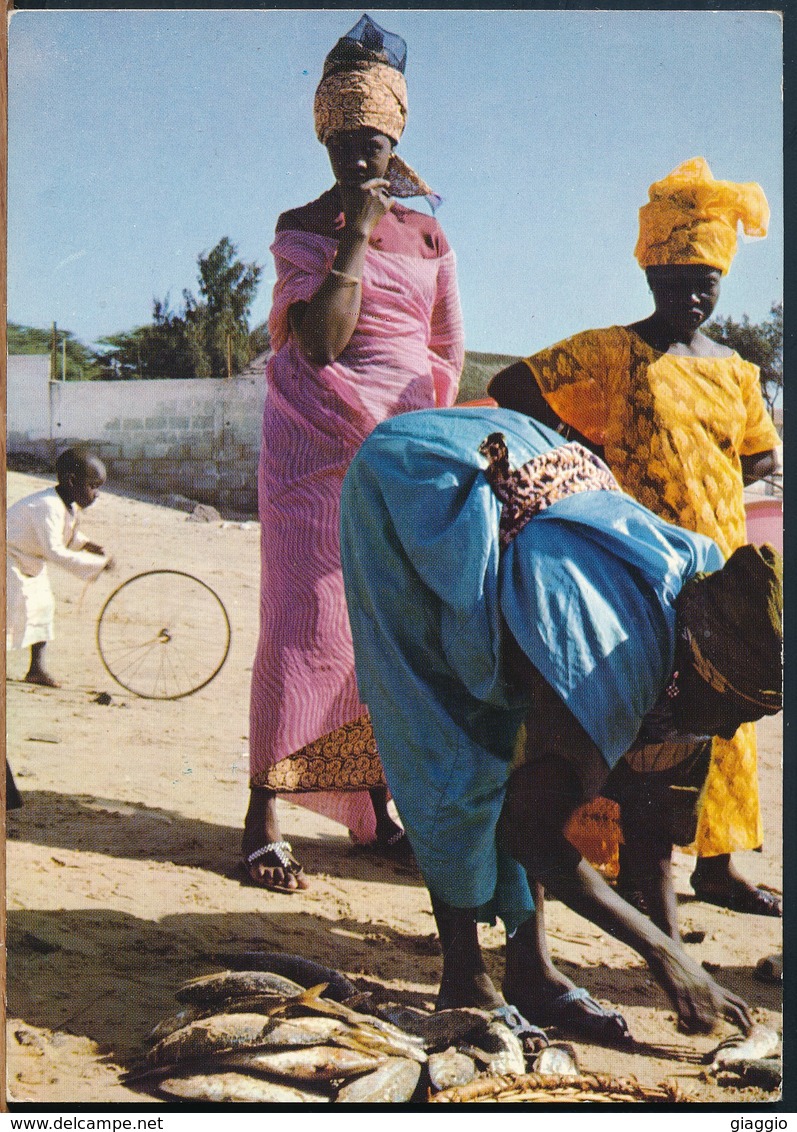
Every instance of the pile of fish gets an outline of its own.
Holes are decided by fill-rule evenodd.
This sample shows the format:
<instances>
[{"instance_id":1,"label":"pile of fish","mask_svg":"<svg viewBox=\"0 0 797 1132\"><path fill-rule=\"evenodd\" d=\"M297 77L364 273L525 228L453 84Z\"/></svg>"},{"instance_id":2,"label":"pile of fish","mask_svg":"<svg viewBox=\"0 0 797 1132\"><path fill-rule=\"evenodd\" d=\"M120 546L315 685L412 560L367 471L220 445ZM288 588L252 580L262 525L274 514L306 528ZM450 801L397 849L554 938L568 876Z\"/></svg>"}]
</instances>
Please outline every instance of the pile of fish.
<instances>
[{"instance_id":1,"label":"pile of fish","mask_svg":"<svg viewBox=\"0 0 797 1132\"><path fill-rule=\"evenodd\" d=\"M338 973L299 957L249 953L250 966L281 968L228 970L190 980L175 992L180 1008L151 1031L148 1051L126 1080L140 1087L156 1090L164 1099L227 1103L399 1103L424 1101L440 1091L462 1087L480 1077L524 1075L530 1067L540 1074L578 1074L575 1059L569 1046L549 1046L526 1059L526 1050L510 1028L490 1012L467 1007L430 1013L391 1003L377 1003ZM328 977L312 986L301 985L321 975ZM238 966L248 958L237 956Z\"/></svg>"}]
</instances>

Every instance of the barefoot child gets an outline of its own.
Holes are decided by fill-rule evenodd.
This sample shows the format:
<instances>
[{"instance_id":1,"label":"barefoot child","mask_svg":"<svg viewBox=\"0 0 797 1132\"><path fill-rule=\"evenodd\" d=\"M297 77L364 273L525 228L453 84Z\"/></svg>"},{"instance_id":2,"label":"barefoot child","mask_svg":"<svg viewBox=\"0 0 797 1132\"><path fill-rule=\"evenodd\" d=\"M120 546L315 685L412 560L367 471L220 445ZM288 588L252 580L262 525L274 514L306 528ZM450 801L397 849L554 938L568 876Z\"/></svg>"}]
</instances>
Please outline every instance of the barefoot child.
<instances>
[{"instance_id":1,"label":"barefoot child","mask_svg":"<svg viewBox=\"0 0 797 1132\"><path fill-rule=\"evenodd\" d=\"M47 687L59 687L44 665L46 643L53 638L54 600L47 569L48 562L54 562L82 580L92 581L112 562L101 547L87 540L78 530L78 512L94 503L106 479L105 467L97 457L75 448L69 448L56 459L57 485L23 498L9 508L7 515L7 648L31 648L31 659L25 681Z\"/></svg>"}]
</instances>

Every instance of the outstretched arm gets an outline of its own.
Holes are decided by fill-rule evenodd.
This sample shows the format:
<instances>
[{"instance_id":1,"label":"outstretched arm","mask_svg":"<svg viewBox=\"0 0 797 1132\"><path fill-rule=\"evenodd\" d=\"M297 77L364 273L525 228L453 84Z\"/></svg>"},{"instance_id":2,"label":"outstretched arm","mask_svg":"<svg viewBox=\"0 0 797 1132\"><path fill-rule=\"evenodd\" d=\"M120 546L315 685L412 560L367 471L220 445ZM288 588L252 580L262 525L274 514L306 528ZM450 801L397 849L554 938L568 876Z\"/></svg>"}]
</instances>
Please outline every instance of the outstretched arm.
<instances>
[{"instance_id":1,"label":"outstretched arm","mask_svg":"<svg viewBox=\"0 0 797 1132\"><path fill-rule=\"evenodd\" d=\"M563 834L564 828L575 807L585 800L578 775L572 765L554 754L521 766L510 779L499 832L509 852L524 865L531 879L541 882L549 893L636 951L648 962L653 974L673 1003L682 1029L688 1032L708 1032L722 1015L747 1032L753 1023L746 1004L714 981L700 966L690 959L679 942L669 938L647 918L625 902L580 856Z\"/></svg>"},{"instance_id":2,"label":"outstretched arm","mask_svg":"<svg viewBox=\"0 0 797 1132\"><path fill-rule=\"evenodd\" d=\"M778 462L775 450L768 450L748 456L741 456L742 475L744 484L748 485L770 476L778 470Z\"/></svg>"}]
</instances>

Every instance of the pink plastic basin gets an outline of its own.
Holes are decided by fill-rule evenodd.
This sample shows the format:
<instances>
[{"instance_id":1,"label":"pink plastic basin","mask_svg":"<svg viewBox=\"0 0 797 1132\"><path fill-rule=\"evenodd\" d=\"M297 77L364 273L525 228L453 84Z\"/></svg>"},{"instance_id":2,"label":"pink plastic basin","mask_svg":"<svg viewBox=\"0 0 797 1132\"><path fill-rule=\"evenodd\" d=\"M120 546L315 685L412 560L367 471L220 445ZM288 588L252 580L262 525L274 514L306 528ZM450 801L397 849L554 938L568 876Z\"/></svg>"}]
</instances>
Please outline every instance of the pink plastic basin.
<instances>
[{"instance_id":1,"label":"pink plastic basin","mask_svg":"<svg viewBox=\"0 0 797 1132\"><path fill-rule=\"evenodd\" d=\"M746 504L746 521L748 541L759 546L763 543L769 543L782 553L783 549L783 515L782 500L778 498L767 498L751 501Z\"/></svg>"}]
</instances>

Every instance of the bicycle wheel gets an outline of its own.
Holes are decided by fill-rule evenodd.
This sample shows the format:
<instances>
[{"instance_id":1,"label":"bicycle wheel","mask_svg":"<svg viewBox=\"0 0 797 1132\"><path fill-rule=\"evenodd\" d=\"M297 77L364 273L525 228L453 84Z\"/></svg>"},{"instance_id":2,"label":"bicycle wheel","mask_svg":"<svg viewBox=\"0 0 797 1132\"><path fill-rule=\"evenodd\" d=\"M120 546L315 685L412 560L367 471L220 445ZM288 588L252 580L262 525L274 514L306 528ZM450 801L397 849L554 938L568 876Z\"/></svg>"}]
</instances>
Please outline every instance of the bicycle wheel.
<instances>
[{"instance_id":1,"label":"bicycle wheel","mask_svg":"<svg viewBox=\"0 0 797 1132\"><path fill-rule=\"evenodd\" d=\"M231 635L229 619L221 599L208 585L188 573L174 570L153 570L133 576L117 588L107 599L99 615L97 626L97 646L105 668L119 685L141 698L171 700L189 695L204 687L218 674L228 655Z\"/></svg>"}]
</instances>

